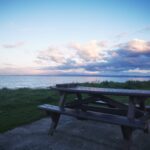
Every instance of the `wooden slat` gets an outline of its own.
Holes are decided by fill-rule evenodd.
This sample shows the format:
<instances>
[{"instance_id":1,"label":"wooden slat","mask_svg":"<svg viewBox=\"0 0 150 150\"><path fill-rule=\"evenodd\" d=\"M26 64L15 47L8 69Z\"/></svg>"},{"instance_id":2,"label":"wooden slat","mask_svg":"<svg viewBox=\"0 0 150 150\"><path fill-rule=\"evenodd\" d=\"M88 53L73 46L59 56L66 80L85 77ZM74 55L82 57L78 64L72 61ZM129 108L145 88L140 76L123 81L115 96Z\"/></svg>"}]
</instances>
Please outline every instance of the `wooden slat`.
<instances>
[{"instance_id":1,"label":"wooden slat","mask_svg":"<svg viewBox=\"0 0 150 150\"><path fill-rule=\"evenodd\" d=\"M102 103L100 104L106 105L106 103L102 101L100 103L100 98L95 97L91 96L85 98L84 99L83 97L81 103L84 104L94 103L92 104L96 103L95 104L97 103L98 104ZM71 108L78 106L79 105L78 98L76 98L76 99L70 102L68 102L64 105L66 106L73 107Z\"/></svg>"},{"instance_id":2,"label":"wooden slat","mask_svg":"<svg viewBox=\"0 0 150 150\"><path fill-rule=\"evenodd\" d=\"M51 111L53 112L62 114L76 117L79 117L92 120L97 121L99 121L112 124L123 125L132 127L137 128L144 129L145 125L145 123L136 119L132 120L130 120L126 117L120 116L109 114L102 113L86 112L81 111L67 108L61 109L61 107L57 106L50 105L48 104L43 104L45 105L40 105L39 108L46 111Z\"/></svg>"},{"instance_id":3,"label":"wooden slat","mask_svg":"<svg viewBox=\"0 0 150 150\"><path fill-rule=\"evenodd\" d=\"M83 104L81 108L87 111L92 111L105 113L114 114L118 115L127 116L127 111L129 110L125 109L115 108L105 107L107 106L105 103L105 106L102 102L102 104L98 105L97 104L92 106L93 105L89 105ZM65 105L65 107L70 108L74 108L78 109L79 107L78 108L78 103L73 103L71 104ZM138 111L135 112L135 117L138 118L143 116L145 114Z\"/></svg>"},{"instance_id":4,"label":"wooden slat","mask_svg":"<svg viewBox=\"0 0 150 150\"><path fill-rule=\"evenodd\" d=\"M51 88L59 91L63 91L77 93L77 92L82 93L88 93L98 94L102 93L100 94L113 95L117 95L132 96L137 96L150 97L150 90L141 90L125 89L118 89L108 88L104 88L88 87L81 86L78 86L74 87L69 87L71 88L67 87L69 88L63 87L51 87Z\"/></svg>"},{"instance_id":5,"label":"wooden slat","mask_svg":"<svg viewBox=\"0 0 150 150\"><path fill-rule=\"evenodd\" d=\"M118 101L114 100L113 99L103 95L97 94L96 96L98 97L103 101L109 104L110 105L114 106L115 107L126 109L129 107L125 104Z\"/></svg>"}]
</instances>

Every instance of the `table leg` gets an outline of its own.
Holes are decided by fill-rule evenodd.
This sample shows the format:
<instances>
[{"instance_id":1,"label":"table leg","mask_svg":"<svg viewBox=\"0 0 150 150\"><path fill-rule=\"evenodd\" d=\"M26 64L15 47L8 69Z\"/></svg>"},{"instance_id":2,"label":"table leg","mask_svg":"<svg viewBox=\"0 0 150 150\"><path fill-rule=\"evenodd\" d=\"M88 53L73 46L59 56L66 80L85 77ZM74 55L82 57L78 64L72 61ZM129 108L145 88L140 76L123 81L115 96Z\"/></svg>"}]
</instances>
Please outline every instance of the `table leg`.
<instances>
[{"instance_id":1,"label":"table leg","mask_svg":"<svg viewBox=\"0 0 150 150\"><path fill-rule=\"evenodd\" d=\"M53 135L54 132L57 126L59 121L60 115L59 113L49 113L50 116L52 121L49 131L49 134L52 135ZM61 95L59 102L59 107L60 105L61 109L64 109L64 106L66 95L65 93L60 93Z\"/></svg>"},{"instance_id":2,"label":"table leg","mask_svg":"<svg viewBox=\"0 0 150 150\"><path fill-rule=\"evenodd\" d=\"M137 100L139 105L139 109L143 111L145 111L145 102L146 98L144 97L137 97Z\"/></svg>"},{"instance_id":3,"label":"table leg","mask_svg":"<svg viewBox=\"0 0 150 150\"><path fill-rule=\"evenodd\" d=\"M54 132L58 124L59 118L60 118L60 114L56 113L51 113L50 116L52 121L49 131L49 135L53 135Z\"/></svg>"},{"instance_id":4,"label":"table leg","mask_svg":"<svg viewBox=\"0 0 150 150\"><path fill-rule=\"evenodd\" d=\"M132 96L130 96L129 99L128 113L127 115L128 119L132 120L133 118L134 120L135 114L135 104L136 106L135 102L135 98Z\"/></svg>"},{"instance_id":5,"label":"table leg","mask_svg":"<svg viewBox=\"0 0 150 150\"><path fill-rule=\"evenodd\" d=\"M131 140L132 136L133 128L126 126L121 126L123 136L125 141L123 142L125 142L124 146L124 150L129 150L131 146ZM129 98L129 102L127 115L128 119L133 120L135 117L135 109L136 108L135 104L136 106L135 97L131 96Z\"/></svg>"},{"instance_id":6,"label":"table leg","mask_svg":"<svg viewBox=\"0 0 150 150\"><path fill-rule=\"evenodd\" d=\"M78 108L82 110L82 111L86 111L86 110L83 106L84 103L83 102L82 95L79 93L75 94L77 95L78 104Z\"/></svg>"},{"instance_id":7,"label":"table leg","mask_svg":"<svg viewBox=\"0 0 150 150\"><path fill-rule=\"evenodd\" d=\"M146 110L145 103L146 97L137 97L137 100L139 105L139 109L143 111L145 116L146 114ZM144 133L149 133L149 122L147 120L147 123L145 124L147 124L144 130L143 129Z\"/></svg>"},{"instance_id":8,"label":"table leg","mask_svg":"<svg viewBox=\"0 0 150 150\"><path fill-rule=\"evenodd\" d=\"M60 95L59 106L62 108L64 108L65 100L67 95L65 94L67 93L62 93L61 91Z\"/></svg>"},{"instance_id":9,"label":"table leg","mask_svg":"<svg viewBox=\"0 0 150 150\"><path fill-rule=\"evenodd\" d=\"M132 136L133 129L130 127L125 126L121 126L122 134L123 134L124 142L125 142L124 145L123 149L126 150L130 150L132 142L131 140Z\"/></svg>"},{"instance_id":10,"label":"table leg","mask_svg":"<svg viewBox=\"0 0 150 150\"><path fill-rule=\"evenodd\" d=\"M80 110L85 112L86 110L83 106L83 102L82 95L79 93L75 94L77 95L78 106L77 110ZM86 119L81 117L77 117L78 120L86 120Z\"/></svg>"}]
</instances>

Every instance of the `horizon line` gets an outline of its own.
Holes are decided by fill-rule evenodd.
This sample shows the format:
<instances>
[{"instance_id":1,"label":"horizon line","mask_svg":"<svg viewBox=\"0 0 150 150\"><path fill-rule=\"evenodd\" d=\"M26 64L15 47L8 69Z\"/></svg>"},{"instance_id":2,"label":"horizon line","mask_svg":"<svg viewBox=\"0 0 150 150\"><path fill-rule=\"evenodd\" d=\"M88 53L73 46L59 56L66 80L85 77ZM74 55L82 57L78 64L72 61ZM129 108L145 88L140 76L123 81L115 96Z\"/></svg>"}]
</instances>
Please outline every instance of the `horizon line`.
<instances>
[{"instance_id":1,"label":"horizon line","mask_svg":"<svg viewBox=\"0 0 150 150\"><path fill-rule=\"evenodd\" d=\"M10 75L12 74L6 75L8 74L4 75L6 74L2 75L0 75L1 76L65 76L63 77L68 76L82 76L97 77L150 77L150 75L113 75L115 74L111 75L107 75L109 74L103 75L96 75L82 74L53 74L55 75L49 74L34 74L36 75L30 74L24 74L20 75L14 74Z\"/></svg>"}]
</instances>

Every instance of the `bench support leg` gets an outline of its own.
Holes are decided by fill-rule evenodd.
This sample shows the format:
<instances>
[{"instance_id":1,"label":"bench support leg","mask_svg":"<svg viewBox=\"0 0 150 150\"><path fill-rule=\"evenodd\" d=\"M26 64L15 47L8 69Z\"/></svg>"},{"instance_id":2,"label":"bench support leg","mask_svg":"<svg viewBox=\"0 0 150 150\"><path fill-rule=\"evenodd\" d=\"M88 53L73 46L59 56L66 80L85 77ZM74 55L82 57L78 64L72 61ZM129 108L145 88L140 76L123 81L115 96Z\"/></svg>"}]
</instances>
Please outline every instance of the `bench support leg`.
<instances>
[{"instance_id":1,"label":"bench support leg","mask_svg":"<svg viewBox=\"0 0 150 150\"><path fill-rule=\"evenodd\" d=\"M52 136L58 124L59 118L60 118L60 114L58 113L54 113L50 112L52 113L48 113L46 114L50 115L52 121L51 124L48 134Z\"/></svg>"},{"instance_id":2,"label":"bench support leg","mask_svg":"<svg viewBox=\"0 0 150 150\"><path fill-rule=\"evenodd\" d=\"M133 129L130 127L125 126L121 126L123 137L125 141L124 146L124 150L130 150L131 145L131 141Z\"/></svg>"}]
</instances>

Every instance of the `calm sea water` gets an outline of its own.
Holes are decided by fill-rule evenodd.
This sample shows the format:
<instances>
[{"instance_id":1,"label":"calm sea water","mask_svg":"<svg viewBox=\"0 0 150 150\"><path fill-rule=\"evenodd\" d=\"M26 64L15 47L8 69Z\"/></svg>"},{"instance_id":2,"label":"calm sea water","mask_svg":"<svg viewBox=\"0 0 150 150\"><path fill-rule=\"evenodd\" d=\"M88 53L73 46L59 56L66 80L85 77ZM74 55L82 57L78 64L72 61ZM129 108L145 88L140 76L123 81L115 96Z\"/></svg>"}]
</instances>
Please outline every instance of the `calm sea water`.
<instances>
[{"instance_id":1,"label":"calm sea water","mask_svg":"<svg viewBox=\"0 0 150 150\"><path fill-rule=\"evenodd\" d=\"M106 77L88 76L0 76L0 88L5 88L3 87L10 88L21 88L25 87L32 88L44 88L55 85L56 84L66 83L79 82L81 83L86 82L94 82L111 81L124 82L130 80L138 80L143 81L150 80L150 77Z\"/></svg>"}]
</instances>

